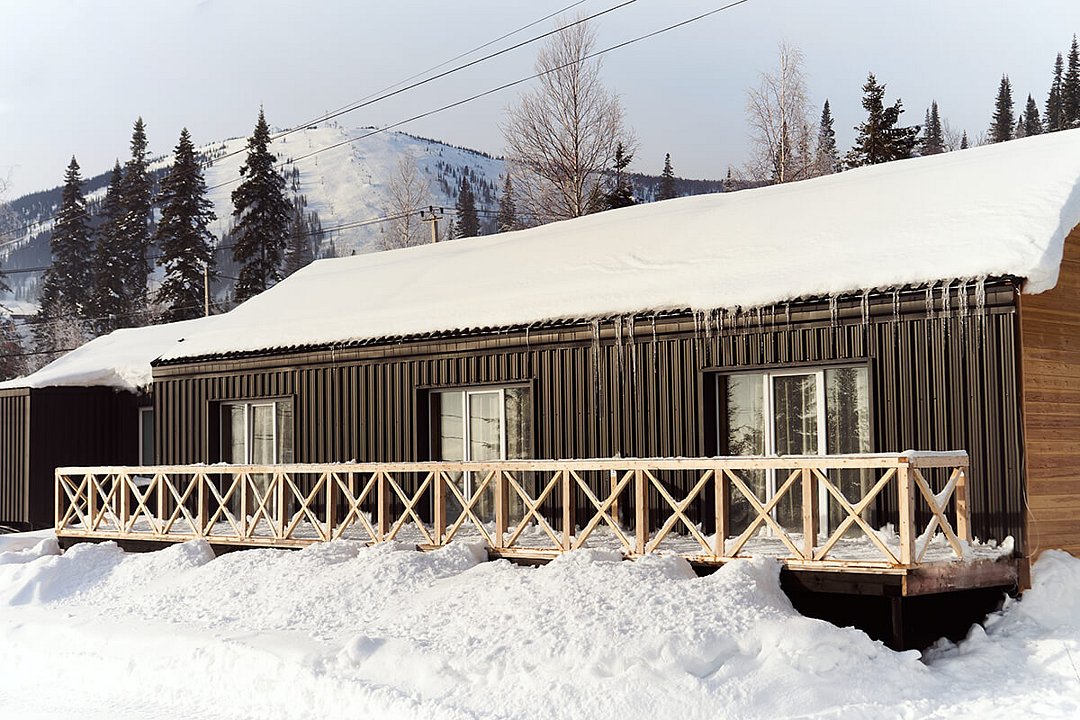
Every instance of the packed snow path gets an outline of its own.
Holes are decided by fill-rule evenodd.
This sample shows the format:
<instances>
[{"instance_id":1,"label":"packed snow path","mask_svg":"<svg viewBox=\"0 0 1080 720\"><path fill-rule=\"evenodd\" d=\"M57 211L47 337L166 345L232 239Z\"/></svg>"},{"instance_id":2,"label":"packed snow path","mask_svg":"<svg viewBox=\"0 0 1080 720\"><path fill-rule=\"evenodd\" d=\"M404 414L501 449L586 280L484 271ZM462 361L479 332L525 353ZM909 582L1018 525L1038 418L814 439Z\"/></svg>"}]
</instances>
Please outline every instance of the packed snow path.
<instances>
[{"instance_id":1,"label":"packed snow path","mask_svg":"<svg viewBox=\"0 0 1080 720\"><path fill-rule=\"evenodd\" d=\"M0 537L0 707L5 717L32 718L527 718L1022 717L1074 717L1080 714L1080 678L1071 658L1080 658L1080 561L1060 553L1046 553L1035 568L1035 587L1022 602L1012 602L958 647L942 644L921 659L916 652L895 653L857 631L798 616L779 588L775 560L735 561L702 579L680 558L651 556L630 562L599 549L570 553L541 568L522 568L503 561L487 562L479 545L457 544L428 554L393 545L369 547L347 541L316 545L300 551L252 550L214 558L207 545L196 541L148 554L126 554L111 544L78 546L60 556L50 534Z\"/></svg>"}]
</instances>

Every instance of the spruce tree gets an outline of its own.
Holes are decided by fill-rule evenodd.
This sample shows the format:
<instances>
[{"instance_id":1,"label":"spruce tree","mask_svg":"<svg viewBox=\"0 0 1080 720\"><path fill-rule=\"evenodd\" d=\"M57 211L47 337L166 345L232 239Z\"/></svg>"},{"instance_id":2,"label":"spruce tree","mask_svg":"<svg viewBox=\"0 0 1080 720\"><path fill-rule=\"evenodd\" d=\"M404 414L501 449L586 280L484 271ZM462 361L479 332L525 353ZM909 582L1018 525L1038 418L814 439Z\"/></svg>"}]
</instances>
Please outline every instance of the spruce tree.
<instances>
[{"instance_id":1,"label":"spruce tree","mask_svg":"<svg viewBox=\"0 0 1080 720\"><path fill-rule=\"evenodd\" d=\"M499 199L498 209L496 217L496 232L507 232L518 229L518 223L511 177L508 172L504 177L503 189Z\"/></svg>"},{"instance_id":2,"label":"spruce tree","mask_svg":"<svg viewBox=\"0 0 1080 720\"><path fill-rule=\"evenodd\" d=\"M927 111L920 148L920 152L924 156L939 154L945 152L944 140L939 110L935 99Z\"/></svg>"},{"instance_id":3,"label":"spruce tree","mask_svg":"<svg viewBox=\"0 0 1080 720\"><path fill-rule=\"evenodd\" d=\"M20 376L26 372L26 352L14 321L8 313L0 311L0 381L7 380Z\"/></svg>"},{"instance_id":4,"label":"spruce tree","mask_svg":"<svg viewBox=\"0 0 1080 720\"><path fill-rule=\"evenodd\" d=\"M152 269L147 256L151 241L151 231L153 195L153 181L148 172L147 141L144 122L141 117L135 122L130 146L131 158L125 163L119 190L120 221L115 225L117 253L120 264L120 272L116 279L118 283L113 289L117 292L119 300L119 312L114 318L117 327L146 325L148 279Z\"/></svg>"},{"instance_id":5,"label":"spruce tree","mask_svg":"<svg viewBox=\"0 0 1080 720\"><path fill-rule=\"evenodd\" d=\"M1025 109L1022 116L1024 136L1032 136L1042 133L1042 125L1037 104L1030 93L1027 98Z\"/></svg>"},{"instance_id":6,"label":"spruce tree","mask_svg":"<svg viewBox=\"0 0 1080 720\"><path fill-rule=\"evenodd\" d=\"M469 182L467 173L463 173L460 181L456 202L456 224L453 233L448 233L449 237L461 238L474 237L480 234L479 222L477 212L474 193Z\"/></svg>"},{"instance_id":7,"label":"spruce tree","mask_svg":"<svg viewBox=\"0 0 1080 720\"><path fill-rule=\"evenodd\" d=\"M239 303L265 290L282 279L282 260L292 212L291 203L284 193L286 181L275 167L275 158L269 150L270 132L261 108L255 128L247 144L247 159L239 171L244 181L232 192L233 214L237 221L234 233L235 241L233 257L241 266L235 288L235 299Z\"/></svg>"},{"instance_id":8,"label":"spruce tree","mask_svg":"<svg viewBox=\"0 0 1080 720\"><path fill-rule=\"evenodd\" d=\"M165 270L163 282L157 294L157 301L165 306L164 319L169 322L195 318L204 315L204 285L214 279L213 236L207 226L216 218L212 204L206 197L206 186L188 130L183 128L174 151L174 161L161 185L160 193L161 215L154 239L162 254L158 262Z\"/></svg>"},{"instance_id":9,"label":"spruce tree","mask_svg":"<svg viewBox=\"0 0 1080 720\"><path fill-rule=\"evenodd\" d=\"M677 194L675 178L671 161L670 153L666 153L664 164L658 189L657 200L666 200L675 198Z\"/></svg>"},{"instance_id":10,"label":"spruce tree","mask_svg":"<svg viewBox=\"0 0 1080 720\"><path fill-rule=\"evenodd\" d=\"M616 145L613 160L613 167L611 173L611 185L604 196L603 205L604 209L615 209L636 204L633 194L633 185L628 173L627 169L633 157L633 153L628 151L620 140Z\"/></svg>"},{"instance_id":11,"label":"spruce tree","mask_svg":"<svg viewBox=\"0 0 1080 720\"><path fill-rule=\"evenodd\" d=\"M965 129L965 131L963 131L960 143L960 148L961 150L969 148L969 143L968 136Z\"/></svg>"},{"instance_id":12,"label":"spruce tree","mask_svg":"<svg viewBox=\"0 0 1080 720\"><path fill-rule=\"evenodd\" d=\"M1074 35L1068 55L1067 68L1061 85L1062 101L1063 123L1065 128L1075 128L1080 127L1080 49L1076 35Z\"/></svg>"},{"instance_id":13,"label":"spruce tree","mask_svg":"<svg viewBox=\"0 0 1080 720\"><path fill-rule=\"evenodd\" d=\"M293 202L293 215L290 225L289 237L286 246L283 273L287 277L314 261L315 257L314 246L313 229L305 215L302 203L298 197Z\"/></svg>"},{"instance_id":14,"label":"spruce tree","mask_svg":"<svg viewBox=\"0 0 1080 720\"><path fill-rule=\"evenodd\" d=\"M92 245L86 201L81 188L82 180L77 159L73 156L66 170L60 205L53 228L50 244L52 263L43 275L38 310L35 320L34 331L36 348L43 353L53 353L74 343L79 345L86 335L85 319L91 307L92 269L91 263ZM76 328L75 337L71 337L67 325Z\"/></svg>"},{"instance_id":15,"label":"spruce tree","mask_svg":"<svg viewBox=\"0 0 1080 720\"><path fill-rule=\"evenodd\" d=\"M840 159L838 153L833 125L834 121L831 112L829 101L825 99L818 130L818 135L815 156L815 175L821 175L832 174L840 171Z\"/></svg>"},{"instance_id":16,"label":"spruce tree","mask_svg":"<svg viewBox=\"0 0 1080 720\"><path fill-rule=\"evenodd\" d=\"M846 165L851 168L882 163L911 157L918 140L919 126L905 127L898 127L899 118L903 111L901 99L888 107L884 106L885 84L878 84L874 75L870 73L863 87L862 105L868 115L866 120L855 128L858 132L854 145L846 157Z\"/></svg>"},{"instance_id":17,"label":"spruce tree","mask_svg":"<svg viewBox=\"0 0 1080 720\"><path fill-rule=\"evenodd\" d=\"M1063 86L1064 66L1062 54L1058 53L1055 61L1051 85L1046 103L1044 120L1046 132L1052 132L1061 130L1066 128L1063 101Z\"/></svg>"},{"instance_id":18,"label":"spruce tree","mask_svg":"<svg viewBox=\"0 0 1080 720\"><path fill-rule=\"evenodd\" d=\"M125 269L120 248L121 239L119 229L123 216L120 200L122 180L122 169L118 160L114 166L99 214L102 220L97 229L93 264L94 282L92 319L91 323L94 334L104 334L116 329L118 318L124 311L120 290L124 282Z\"/></svg>"},{"instance_id":19,"label":"spruce tree","mask_svg":"<svg viewBox=\"0 0 1080 720\"><path fill-rule=\"evenodd\" d=\"M1003 142L1013 139L1013 135L1015 123L1014 108L1011 91L1011 84L1007 75L1003 75L1000 82L993 115L988 135L990 142L995 143Z\"/></svg>"}]
</instances>

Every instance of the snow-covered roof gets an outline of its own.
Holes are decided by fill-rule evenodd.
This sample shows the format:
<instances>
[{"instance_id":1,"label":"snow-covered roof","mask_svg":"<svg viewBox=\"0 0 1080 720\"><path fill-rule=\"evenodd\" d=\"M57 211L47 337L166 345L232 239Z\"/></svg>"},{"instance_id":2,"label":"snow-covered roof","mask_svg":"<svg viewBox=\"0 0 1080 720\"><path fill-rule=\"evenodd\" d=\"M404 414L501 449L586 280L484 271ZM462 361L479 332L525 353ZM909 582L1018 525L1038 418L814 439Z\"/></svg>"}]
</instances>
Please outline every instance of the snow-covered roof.
<instances>
[{"instance_id":1,"label":"snow-covered roof","mask_svg":"<svg viewBox=\"0 0 1080 720\"><path fill-rule=\"evenodd\" d=\"M135 391L151 384L151 362L190 333L215 321L214 317L146 327L123 329L99 337L68 353L30 375L0 383L0 389L53 387L58 386L100 386Z\"/></svg>"},{"instance_id":2,"label":"snow-covered roof","mask_svg":"<svg viewBox=\"0 0 1080 720\"><path fill-rule=\"evenodd\" d=\"M731 193L689 197L612 211L518 232L316 262L229 313L207 331L196 334L162 356L165 360L468 329L665 310L752 307L794 299L952 279L1010 275L1026 278L1025 292L1038 293L1055 286L1065 236L1080 222L1080 129L861 169L803 182Z\"/></svg>"}]
</instances>

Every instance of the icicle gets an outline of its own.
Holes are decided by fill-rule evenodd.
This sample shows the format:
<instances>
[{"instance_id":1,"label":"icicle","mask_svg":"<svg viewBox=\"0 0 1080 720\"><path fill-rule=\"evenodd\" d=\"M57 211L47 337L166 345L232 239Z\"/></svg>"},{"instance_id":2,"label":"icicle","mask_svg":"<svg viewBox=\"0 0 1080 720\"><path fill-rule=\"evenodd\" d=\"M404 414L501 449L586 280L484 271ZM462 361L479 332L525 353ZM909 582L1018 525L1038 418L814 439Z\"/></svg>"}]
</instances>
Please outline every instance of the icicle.
<instances>
[{"instance_id":1,"label":"icicle","mask_svg":"<svg viewBox=\"0 0 1080 720\"><path fill-rule=\"evenodd\" d=\"M864 289L861 296L860 303L861 322L864 326L869 324L870 316L870 303L869 299L871 291L870 289Z\"/></svg>"},{"instance_id":2,"label":"icicle","mask_svg":"<svg viewBox=\"0 0 1080 720\"><path fill-rule=\"evenodd\" d=\"M829 296L828 304L829 302L830 323L834 328L838 323L838 296L834 294Z\"/></svg>"},{"instance_id":3,"label":"icicle","mask_svg":"<svg viewBox=\"0 0 1080 720\"><path fill-rule=\"evenodd\" d=\"M942 304L942 313L944 318L948 319L951 315L950 281L945 280L943 283L941 288Z\"/></svg>"},{"instance_id":4,"label":"icicle","mask_svg":"<svg viewBox=\"0 0 1080 720\"><path fill-rule=\"evenodd\" d=\"M959 285L958 290L958 298L959 306L958 311L962 319L967 316L969 311L968 292L968 284L967 280L962 280Z\"/></svg>"},{"instance_id":5,"label":"icicle","mask_svg":"<svg viewBox=\"0 0 1080 720\"><path fill-rule=\"evenodd\" d=\"M614 323L615 335L616 339L617 357L618 365L621 372L623 365L623 318L620 316L616 316Z\"/></svg>"},{"instance_id":6,"label":"icicle","mask_svg":"<svg viewBox=\"0 0 1080 720\"><path fill-rule=\"evenodd\" d=\"M530 347L530 332L531 326L527 324L525 331L526 346L528 350Z\"/></svg>"},{"instance_id":7,"label":"icicle","mask_svg":"<svg viewBox=\"0 0 1080 720\"><path fill-rule=\"evenodd\" d=\"M656 321L656 313L654 313L651 319L652 341L652 351L654 366L655 367L657 360L657 344Z\"/></svg>"},{"instance_id":8,"label":"icicle","mask_svg":"<svg viewBox=\"0 0 1080 720\"><path fill-rule=\"evenodd\" d=\"M785 310L785 321L786 325L790 326L791 322L791 305L789 302L784 304Z\"/></svg>"},{"instance_id":9,"label":"icicle","mask_svg":"<svg viewBox=\"0 0 1080 720\"><path fill-rule=\"evenodd\" d=\"M899 322L900 318L900 292L899 288L894 288L892 292L892 306L893 322Z\"/></svg>"},{"instance_id":10,"label":"icicle","mask_svg":"<svg viewBox=\"0 0 1080 720\"><path fill-rule=\"evenodd\" d=\"M631 359L631 368L633 376L636 377L637 366L636 359L637 352L636 351L635 328L635 316L631 315L628 319L629 323L628 328Z\"/></svg>"},{"instance_id":11,"label":"icicle","mask_svg":"<svg viewBox=\"0 0 1080 720\"><path fill-rule=\"evenodd\" d=\"M934 302L933 293L935 285L935 282L931 282L925 289L925 301L926 317L933 320L935 311L934 308Z\"/></svg>"},{"instance_id":12,"label":"icicle","mask_svg":"<svg viewBox=\"0 0 1080 720\"><path fill-rule=\"evenodd\" d=\"M591 321L592 336L591 347L593 358L593 374L595 397L595 403L600 396L600 372L601 352L600 319L596 318Z\"/></svg>"},{"instance_id":13,"label":"icicle","mask_svg":"<svg viewBox=\"0 0 1080 720\"><path fill-rule=\"evenodd\" d=\"M975 292L976 310L977 314L981 316L985 314L986 298L985 276L977 277L975 284Z\"/></svg>"}]
</instances>

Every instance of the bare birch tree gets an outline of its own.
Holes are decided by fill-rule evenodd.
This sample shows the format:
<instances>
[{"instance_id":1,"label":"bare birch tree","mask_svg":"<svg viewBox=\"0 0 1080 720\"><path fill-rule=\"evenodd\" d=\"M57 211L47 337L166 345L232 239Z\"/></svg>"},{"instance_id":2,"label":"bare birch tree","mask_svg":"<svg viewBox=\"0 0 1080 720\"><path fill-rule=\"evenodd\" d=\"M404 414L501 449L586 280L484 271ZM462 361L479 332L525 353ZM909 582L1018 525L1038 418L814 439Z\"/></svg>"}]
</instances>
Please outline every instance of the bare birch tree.
<instances>
[{"instance_id":1,"label":"bare birch tree","mask_svg":"<svg viewBox=\"0 0 1080 720\"><path fill-rule=\"evenodd\" d=\"M419 171L414 160L407 155L400 158L389 184L390 205L386 214L391 218L387 233L383 234L380 244L382 250L399 248L422 244L427 237L422 226L419 210L431 203L431 193L429 184Z\"/></svg>"},{"instance_id":2,"label":"bare birch tree","mask_svg":"<svg viewBox=\"0 0 1080 720\"><path fill-rule=\"evenodd\" d=\"M811 146L811 137L816 134L817 128L811 117L803 65L803 53L796 47L783 42L779 45L779 65L771 71L762 73L760 84L747 92L747 113L753 152L747 167L747 174L754 180L782 183L804 179L817 174L814 158L808 150Z\"/></svg>"},{"instance_id":3,"label":"bare birch tree","mask_svg":"<svg viewBox=\"0 0 1080 720\"><path fill-rule=\"evenodd\" d=\"M628 143L622 108L617 96L605 88L601 81L599 60L588 58L595 45L595 32L585 23L569 24L562 22L563 30L552 37L538 54L534 69L540 76L536 87L522 94L515 105L508 107L503 131L518 213L530 224L581 216L601 209L607 170L611 168L617 142Z\"/></svg>"}]
</instances>

